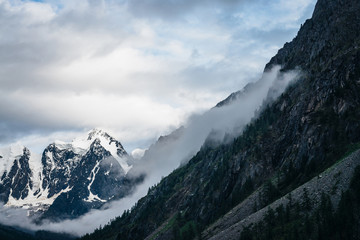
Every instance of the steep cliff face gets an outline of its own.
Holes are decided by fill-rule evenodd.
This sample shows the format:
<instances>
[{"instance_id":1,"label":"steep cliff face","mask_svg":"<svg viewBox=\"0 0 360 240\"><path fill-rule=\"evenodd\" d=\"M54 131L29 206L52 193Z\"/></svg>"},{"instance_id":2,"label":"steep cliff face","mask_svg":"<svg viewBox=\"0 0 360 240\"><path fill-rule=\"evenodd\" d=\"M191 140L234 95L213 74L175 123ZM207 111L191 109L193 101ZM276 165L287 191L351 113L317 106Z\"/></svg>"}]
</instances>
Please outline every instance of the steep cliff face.
<instances>
[{"instance_id":1,"label":"steep cliff face","mask_svg":"<svg viewBox=\"0 0 360 240\"><path fill-rule=\"evenodd\" d=\"M322 70L329 69L328 64L334 61L335 59L340 58L352 51L356 51L359 46L358 26L360 18L357 12L359 8L359 2L354 0L336 0L332 1L324 0L319 0L316 5L312 18L307 20L302 26L297 35L290 43L286 43L282 49L273 57L266 67L267 70L272 64L280 64L286 69L291 69L296 67L300 67L314 74L318 74Z\"/></svg>"},{"instance_id":2,"label":"steep cliff face","mask_svg":"<svg viewBox=\"0 0 360 240\"><path fill-rule=\"evenodd\" d=\"M139 201L131 212L127 212L102 230L83 239L92 239L118 236L117 239L145 239L148 235L150 239L175 239L181 236L199 236L201 231L243 200L267 180L276 184L276 188L271 184L264 185L266 194L250 208L249 214L265 206L278 197L305 182L338 160L347 150L360 141L360 20L359 16L360 4L359 0L318 0L312 19L306 21L293 41L286 44L265 68L266 72L274 65L282 65L282 71L298 69L302 72L301 78L287 89L275 102L264 106L262 111L232 143L214 147L205 145L195 157L185 166L176 170L155 187L149 190L148 195ZM217 106L219 107L237 96L236 92L227 100Z\"/></svg>"},{"instance_id":3,"label":"steep cliff face","mask_svg":"<svg viewBox=\"0 0 360 240\"><path fill-rule=\"evenodd\" d=\"M280 110L280 118L274 127L282 129L283 134L276 137L279 144L287 147L279 150L279 159L294 155L293 160L297 167L306 165L312 162L316 165L326 165L329 160L338 157L343 152L346 145L359 141L359 112L360 96L359 92L360 82L360 53L359 49L360 39L359 32L360 18L357 13L360 8L360 2L352 0L342 1L334 1L318 0L312 19L306 21L300 30L297 37L291 42L285 45L266 67L268 69L275 64L281 64L284 70L299 67L305 75L304 79L287 91L272 108ZM286 146L290 141L293 146Z\"/></svg>"}]
</instances>

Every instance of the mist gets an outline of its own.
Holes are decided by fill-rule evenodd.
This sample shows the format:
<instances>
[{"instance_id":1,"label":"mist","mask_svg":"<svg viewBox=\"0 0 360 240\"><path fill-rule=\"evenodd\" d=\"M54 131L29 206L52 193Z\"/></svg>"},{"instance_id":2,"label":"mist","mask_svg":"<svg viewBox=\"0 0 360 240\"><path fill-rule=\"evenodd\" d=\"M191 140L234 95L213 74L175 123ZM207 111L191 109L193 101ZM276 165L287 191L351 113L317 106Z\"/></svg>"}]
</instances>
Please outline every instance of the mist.
<instances>
[{"instance_id":1,"label":"mist","mask_svg":"<svg viewBox=\"0 0 360 240\"><path fill-rule=\"evenodd\" d=\"M300 75L300 71L296 70L285 72L280 72L281 66L275 66L270 70L265 72L259 80L249 84L242 90L233 94L230 100L211 109L203 114L194 115L190 116L186 124L180 128L168 135L160 138L158 142L154 144L147 150L142 158L133 169L133 174L145 173L154 183L158 182L163 176L167 176L171 171L190 160L200 149L203 145L205 141L209 141L213 144L222 143L228 139L232 139L240 135L245 127L259 112L262 106L269 104L277 98L286 88L289 84L294 82Z\"/></svg>"},{"instance_id":2,"label":"mist","mask_svg":"<svg viewBox=\"0 0 360 240\"><path fill-rule=\"evenodd\" d=\"M141 159L136 159L133 167L128 174L136 176L140 174L145 174L145 179L143 183L137 186L133 194L120 200L111 202L107 204L100 210L93 210L78 219L72 220L66 220L58 223L44 222L40 226L32 223L30 219L26 217L27 211L22 209L7 209L1 207L0 216L0 222L7 225L17 226L34 230L46 230L60 232L66 232L78 236L91 232L96 228L107 223L112 219L122 214L124 210L130 209L141 197L145 196L150 187L160 182L161 178L166 176L181 165L187 163L200 149L204 145L205 141L210 141L213 143L220 143L224 142L225 137L232 139L240 135L245 127L261 110L262 106L269 104L277 98L286 88L290 84L297 80L300 75L300 71L296 70L287 72L280 72L281 66L275 66L270 71L265 71L260 79L256 82L248 84L244 89L231 95L230 100L225 102L218 106L211 109L205 113L191 116L184 126L166 136L162 137L147 150Z\"/></svg>"}]
</instances>

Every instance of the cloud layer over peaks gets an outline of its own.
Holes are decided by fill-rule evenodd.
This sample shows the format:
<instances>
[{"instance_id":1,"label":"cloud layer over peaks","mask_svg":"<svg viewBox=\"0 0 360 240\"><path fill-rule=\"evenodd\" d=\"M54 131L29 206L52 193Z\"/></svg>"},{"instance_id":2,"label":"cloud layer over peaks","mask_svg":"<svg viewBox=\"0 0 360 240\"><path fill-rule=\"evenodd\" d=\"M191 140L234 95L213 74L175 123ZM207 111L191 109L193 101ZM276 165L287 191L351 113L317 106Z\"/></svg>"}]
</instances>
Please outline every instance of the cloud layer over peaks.
<instances>
[{"instance_id":1,"label":"cloud layer over peaks","mask_svg":"<svg viewBox=\"0 0 360 240\"><path fill-rule=\"evenodd\" d=\"M25 144L32 138L43 139L43 143L38 142L32 147L41 149L40 145L53 141L52 137L60 135L73 137L77 133L96 127L109 129L131 150L137 147L147 147L153 139L181 125L191 113L205 111L232 92L240 89L247 83L260 77L264 65L285 42L293 38L301 23L310 16L316 0L306 0L291 2L283 0L269 1L203 0L199 1L177 0L166 1L154 0L147 1L131 0L74 1L68 0L55 1L51 0L37 1L0 0L0 22L5 23L0 25L0 146L19 141Z\"/></svg>"}]
</instances>

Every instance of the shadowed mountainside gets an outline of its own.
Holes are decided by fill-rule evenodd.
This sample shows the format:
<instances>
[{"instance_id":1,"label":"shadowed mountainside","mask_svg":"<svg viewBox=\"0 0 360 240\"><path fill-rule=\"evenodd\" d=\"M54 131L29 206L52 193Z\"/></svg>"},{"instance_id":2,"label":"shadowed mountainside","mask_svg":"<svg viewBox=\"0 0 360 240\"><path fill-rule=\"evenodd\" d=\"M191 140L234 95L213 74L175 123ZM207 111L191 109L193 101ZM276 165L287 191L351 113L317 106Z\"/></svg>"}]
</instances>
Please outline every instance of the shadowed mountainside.
<instances>
[{"instance_id":1,"label":"shadowed mountainside","mask_svg":"<svg viewBox=\"0 0 360 240\"><path fill-rule=\"evenodd\" d=\"M274 65L282 65L282 71L301 69L302 77L287 89L275 102L265 106L255 119L246 127L242 134L230 143L217 146L205 146L184 166L176 170L154 187L149 190L148 195L138 201L131 211L127 211L104 228L96 230L93 234L84 236L83 239L162 239L200 239L201 232L244 200L259 187L266 190L251 208L246 209L249 215L263 208L275 200L310 180L340 159L347 151L357 147L360 140L360 17L360 2L356 0L319 0L317 4L312 18L306 21L299 31L297 36L291 43L287 43L267 65L265 71L269 70ZM204 239L210 238L211 234L203 235ZM241 232L237 232L236 238L240 238Z\"/></svg>"}]
</instances>

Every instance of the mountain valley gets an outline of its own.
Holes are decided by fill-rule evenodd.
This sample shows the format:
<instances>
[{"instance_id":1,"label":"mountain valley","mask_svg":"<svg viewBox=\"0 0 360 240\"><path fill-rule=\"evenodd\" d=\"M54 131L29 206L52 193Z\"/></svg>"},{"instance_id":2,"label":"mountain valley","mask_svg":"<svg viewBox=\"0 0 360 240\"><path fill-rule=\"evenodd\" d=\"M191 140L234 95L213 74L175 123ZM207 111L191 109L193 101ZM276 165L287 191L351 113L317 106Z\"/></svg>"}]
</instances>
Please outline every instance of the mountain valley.
<instances>
[{"instance_id":1,"label":"mountain valley","mask_svg":"<svg viewBox=\"0 0 360 240\"><path fill-rule=\"evenodd\" d=\"M131 196L141 184L154 179L160 179L130 209L116 213L118 217L79 238L83 240L171 240L238 239L242 240L283 239L293 240L304 239L360 239L360 13L360 0L318 0L311 18L302 24L295 38L284 45L265 67L262 78L256 82L249 83L244 89L235 92L202 115L193 117L188 124L161 138L147 149L142 158L135 160L127 153L121 143L102 130L94 129L84 137L76 139L69 143L58 141L48 145L40 156L35 154L25 147L15 145L0 149L0 200L6 208L25 208L36 223L76 219L95 209L105 209L108 203ZM26 238L33 239L51 239L51 232L33 232L0 225L0 237L7 239ZM53 239L69 239L73 236L53 235Z\"/></svg>"}]
</instances>

